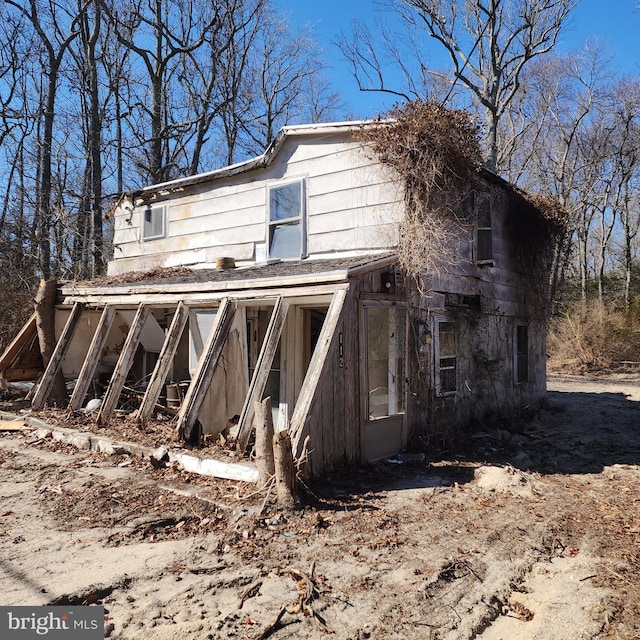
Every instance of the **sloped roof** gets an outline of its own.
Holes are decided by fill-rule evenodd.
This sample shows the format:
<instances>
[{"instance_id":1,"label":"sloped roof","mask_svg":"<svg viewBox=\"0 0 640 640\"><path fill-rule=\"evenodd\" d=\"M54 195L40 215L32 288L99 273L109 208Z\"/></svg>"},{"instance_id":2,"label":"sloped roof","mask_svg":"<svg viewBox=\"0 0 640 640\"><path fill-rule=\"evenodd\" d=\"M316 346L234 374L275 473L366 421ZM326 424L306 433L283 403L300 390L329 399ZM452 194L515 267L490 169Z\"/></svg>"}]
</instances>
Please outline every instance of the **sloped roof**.
<instances>
[{"instance_id":1,"label":"sloped roof","mask_svg":"<svg viewBox=\"0 0 640 640\"><path fill-rule=\"evenodd\" d=\"M268 166L288 138L295 136L324 136L337 133L347 134L367 126L375 126L385 122L391 122L386 120L361 120L353 121L286 126L281 129L264 153L254 158L225 167L199 174L152 185L124 194L125 198L133 200L139 198L143 200L153 195L168 193L198 184L208 182L220 178L236 175Z\"/></svg>"},{"instance_id":2,"label":"sloped roof","mask_svg":"<svg viewBox=\"0 0 640 640\"><path fill-rule=\"evenodd\" d=\"M93 295L108 294L117 294L124 291L144 293L160 289L171 291L228 290L277 286L282 287L304 285L311 281L318 282L332 282L345 281L357 272L383 267L394 262L397 256L392 252L313 260L281 261L223 270L211 269L190 269L182 267L173 269L159 269L146 272L130 272L115 276L99 278L93 281L60 283L63 295L86 293Z\"/></svg>"}]
</instances>

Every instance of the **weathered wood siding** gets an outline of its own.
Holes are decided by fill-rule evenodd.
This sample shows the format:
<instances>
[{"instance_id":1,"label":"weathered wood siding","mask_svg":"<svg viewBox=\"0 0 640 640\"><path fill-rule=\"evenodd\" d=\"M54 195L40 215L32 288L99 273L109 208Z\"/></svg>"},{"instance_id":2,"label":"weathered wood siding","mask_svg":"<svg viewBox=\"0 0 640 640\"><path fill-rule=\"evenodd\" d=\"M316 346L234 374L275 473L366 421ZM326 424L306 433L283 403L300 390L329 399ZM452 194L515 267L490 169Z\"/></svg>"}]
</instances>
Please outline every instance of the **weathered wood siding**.
<instances>
[{"instance_id":1,"label":"weathered wood siding","mask_svg":"<svg viewBox=\"0 0 640 640\"><path fill-rule=\"evenodd\" d=\"M361 392L359 382L360 376L358 322L358 305L357 286L348 291L340 320L338 321L325 364L319 379L300 441L304 441L306 436L310 436L309 474L319 476L361 461L361 440L359 398ZM340 358L339 347L342 334L343 359Z\"/></svg>"},{"instance_id":2,"label":"weathered wood siding","mask_svg":"<svg viewBox=\"0 0 640 640\"><path fill-rule=\"evenodd\" d=\"M364 450L365 417L363 413L362 397L368 392L363 385L362 366L362 350L365 337L361 333L361 312L363 300L388 302L395 301L403 303L406 299L404 286L399 286L394 294L385 293L382 274L389 271L387 267L368 271L351 278L341 318L337 324L324 369L317 384L308 419L300 441L307 435L311 436L309 463L309 472L315 476L325 475L365 461ZM342 340L342 359L340 355L340 344Z\"/></svg>"},{"instance_id":3,"label":"weathered wood siding","mask_svg":"<svg viewBox=\"0 0 640 640\"><path fill-rule=\"evenodd\" d=\"M519 224L519 213L501 185L491 183L477 186L492 193L492 232L493 262L488 264L478 264L473 261L474 226L470 223L462 244L465 258L428 282L429 293L421 295L414 290L411 302L412 343L410 347L411 373L412 429L427 433L432 442L441 446L449 445L469 434L468 428L473 422L488 423L496 416L506 417L522 407L535 407L546 395L546 309L542 293L545 288L544 276L528 272L521 255L536 248L514 245L510 226ZM437 395L435 377L437 362L434 339L437 319L454 321L456 337L457 392L452 395ZM516 383L515 360L516 327L519 323L528 326L528 381ZM419 340L427 332L428 340Z\"/></svg>"},{"instance_id":4,"label":"weathered wood siding","mask_svg":"<svg viewBox=\"0 0 640 640\"><path fill-rule=\"evenodd\" d=\"M390 172L372 159L356 142L343 133L324 136L295 136L287 139L267 167L197 185L166 197L161 196L152 204L167 207L166 235L162 238L149 240L142 239L142 217L145 207L122 207L115 216L114 257L108 268L110 274L156 267L215 263L216 257L231 256L239 262L256 260L256 247L265 246L267 241L267 209L268 187L282 181L304 178L306 182L307 252L309 256L345 251L370 251L394 246L397 240L396 223L402 213L402 195Z\"/></svg>"}]
</instances>

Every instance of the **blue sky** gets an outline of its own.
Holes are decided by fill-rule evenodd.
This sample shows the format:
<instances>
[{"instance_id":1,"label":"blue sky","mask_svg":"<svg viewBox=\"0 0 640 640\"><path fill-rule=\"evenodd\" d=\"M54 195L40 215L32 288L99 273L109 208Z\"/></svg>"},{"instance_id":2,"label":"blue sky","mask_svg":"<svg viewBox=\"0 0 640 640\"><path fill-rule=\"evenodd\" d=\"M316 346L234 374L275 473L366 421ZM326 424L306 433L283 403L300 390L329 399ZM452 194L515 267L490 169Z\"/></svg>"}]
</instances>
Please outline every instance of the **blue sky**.
<instances>
[{"instance_id":1,"label":"blue sky","mask_svg":"<svg viewBox=\"0 0 640 640\"><path fill-rule=\"evenodd\" d=\"M349 33L354 15L366 18L374 13L374 0L275 0L279 7L289 15L293 24L299 26L309 24L313 26L315 38L323 49L327 60L331 66L331 77L343 97L350 117L359 118L373 117L390 105L393 101L377 94L359 92L347 65L341 58L341 54L333 44L342 31ZM607 47L619 72L627 74L640 74L640 11L637 0L581 0L564 30L558 48L562 51L581 48L585 41L597 39Z\"/></svg>"}]
</instances>

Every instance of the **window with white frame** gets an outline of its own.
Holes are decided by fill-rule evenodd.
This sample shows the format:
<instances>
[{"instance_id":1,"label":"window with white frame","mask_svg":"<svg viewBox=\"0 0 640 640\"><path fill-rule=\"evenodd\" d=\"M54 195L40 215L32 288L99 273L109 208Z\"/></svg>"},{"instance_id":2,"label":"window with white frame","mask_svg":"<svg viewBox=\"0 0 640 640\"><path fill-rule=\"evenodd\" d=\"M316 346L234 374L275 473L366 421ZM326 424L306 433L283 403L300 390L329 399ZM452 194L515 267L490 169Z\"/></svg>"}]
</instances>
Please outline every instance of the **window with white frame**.
<instances>
[{"instance_id":1,"label":"window with white frame","mask_svg":"<svg viewBox=\"0 0 640 640\"><path fill-rule=\"evenodd\" d=\"M457 355L456 342L455 323L449 320L443 319L436 321L435 342L435 366L436 394L441 395L454 394L457 390Z\"/></svg>"},{"instance_id":2,"label":"window with white frame","mask_svg":"<svg viewBox=\"0 0 640 640\"><path fill-rule=\"evenodd\" d=\"M147 240L164 237L165 235L166 223L166 208L164 205L156 206L147 205L142 214L142 238Z\"/></svg>"},{"instance_id":3,"label":"window with white frame","mask_svg":"<svg viewBox=\"0 0 640 640\"><path fill-rule=\"evenodd\" d=\"M272 259L283 259L300 258L304 256L306 248L305 237L305 204L304 179L284 184L271 186L268 193L268 257Z\"/></svg>"},{"instance_id":4,"label":"window with white frame","mask_svg":"<svg viewBox=\"0 0 640 640\"><path fill-rule=\"evenodd\" d=\"M367 406L368 421L404 413L406 390L405 380L406 374L406 309L400 307L378 306L365 306L366 346Z\"/></svg>"},{"instance_id":5,"label":"window with white frame","mask_svg":"<svg viewBox=\"0 0 640 640\"><path fill-rule=\"evenodd\" d=\"M476 231L476 254L475 258L477 263L491 263L493 259L492 225L491 206L491 193L475 192L475 199Z\"/></svg>"},{"instance_id":6,"label":"window with white frame","mask_svg":"<svg viewBox=\"0 0 640 640\"><path fill-rule=\"evenodd\" d=\"M515 338L514 342L515 350L514 356L515 382L518 384L528 381L529 347L528 326L523 324L518 324L515 328Z\"/></svg>"}]
</instances>

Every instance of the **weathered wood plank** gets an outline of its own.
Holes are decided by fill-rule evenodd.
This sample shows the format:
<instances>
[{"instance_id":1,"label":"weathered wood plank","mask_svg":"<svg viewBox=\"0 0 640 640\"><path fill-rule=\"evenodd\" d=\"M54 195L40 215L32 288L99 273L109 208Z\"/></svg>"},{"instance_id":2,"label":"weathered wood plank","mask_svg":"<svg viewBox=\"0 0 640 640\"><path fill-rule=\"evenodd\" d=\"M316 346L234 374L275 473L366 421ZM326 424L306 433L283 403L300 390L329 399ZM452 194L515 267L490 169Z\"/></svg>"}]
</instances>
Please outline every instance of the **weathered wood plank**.
<instances>
[{"instance_id":1,"label":"weathered wood plank","mask_svg":"<svg viewBox=\"0 0 640 640\"><path fill-rule=\"evenodd\" d=\"M331 378L322 382L323 386L328 388L332 387L334 411L332 424L333 438L333 447L334 453L332 463L334 468L342 466L345 460L345 448L349 435L348 431L355 428L354 424L349 425L346 421L347 407L356 396L346 396L348 383L345 366L346 362L344 341L345 337L344 332L345 324L342 319L337 326L337 337L329 354L332 372Z\"/></svg>"},{"instance_id":2,"label":"weathered wood plank","mask_svg":"<svg viewBox=\"0 0 640 640\"><path fill-rule=\"evenodd\" d=\"M150 306L141 304L138 308L129 330L128 334L117 362L102 403L96 419L97 424L102 424L109 420L116 407L119 397L134 359L140 340L141 334L150 312Z\"/></svg>"},{"instance_id":3,"label":"weathered wood plank","mask_svg":"<svg viewBox=\"0 0 640 640\"><path fill-rule=\"evenodd\" d=\"M26 368L5 369L1 376L8 382L31 381L35 380L42 373L42 369L39 367L32 367Z\"/></svg>"},{"instance_id":4,"label":"weathered wood plank","mask_svg":"<svg viewBox=\"0 0 640 640\"><path fill-rule=\"evenodd\" d=\"M154 304L177 303L182 299L192 305L195 301L203 303L220 300L225 297L233 297L238 300L250 300L254 303L256 299L273 300L276 296L293 295L298 298L333 294L340 283L347 283L348 275L347 270L339 270L328 273L285 277L276 279L254 280L236 280L206 283L207 292L203 291L204 283L186 283L179 285L139 285L133 284L115 287L90 287L79 289L62 289L66 304L71 304L76 301L100 303L116 303L120 306L136 304L137 296L142 300L149 301L149 296L153 294ZM291 289L295 286L295 292Z\"/></svg>"},{"instance_id":5,"label":"weathered wood plank","mask_svg":"<svg viewBox=\"0 0 640 640\"><path fill-rule=\"evenodd\" d=\"M190 435L211 382L216 367L232 324L236 308L236 304L225 298L221 302L216 315L197 367L184 399L178 418L176 430L182 438L188 439Z\"/></svg>"},{"instance_id":6,"label":"weathered wood plank","mask_svg":"<svg viewBox=\"0 0 640 640\"><path fill-rule=\"evenodd\" d=\"M360 386L359 345L360 336L359 329L359 305L355 302L357 298L356 290L351 290L351 302L347 304L344 312L342 326L344 333L344 369L345 391L345 454L347 463L359 461L360 455L361 419L360 404L360 398L364 393Z\"/></svg>"},{"instance_id":7,"label":"weathered wood plank","mask_svg":"<svg viewBox=\"0 0 640 640\"><path fill-rule=\"evenodd\" d=\"M335 292L330 305L315 349L300 392L290 423L290 431L294 456L296 456L303 432L320 377L333 341L335 337L336 328L343 310L345 300L347 296L347 288Z\"/></svg>"},{"instance_id":8,"label":"weathered wood plank","mask_svg":"<svg viewBox=\"0 0 640 640\"><path fill-rule=\"evenodd\" d=\"M319 377L316 390L316 397L311 409L312 419L317 421L322 430L322 449L321 453L322 469L332 473L335 465L336 450L337 444L335 437L335 420L339 419L339 414L341 407L336 406L336 399L334 395L334 383L338 382L334 378L336 373L335 362L333 357L336 343L332 342L327 353L324 366ZM313 467L314 458L312 453L311 459ZM312 448L315 453L315 444ZM336 338L338 332L336 327ZM314 408L319 410L313 411Z\"/></svg>"},{"instance_id":9,"label":"weathered wood plank","mask_svg":"<svg viewBox=\"0 0 640 640\"><path fill-rule=\"evenodd\" d=\"M289 305L281 296L276 301L264 339L247 395L239 421L238 442L238 449L244 453L251 433L255 402L261 401L264 390L277 348L280 337L287 315Z\"/></svg>"},{"instance_id":10,"label":"weathered wood plank","mask_svg":"<svg viewBox=\"0 0 640 640\"><path fill-rule=\"evenodd\" d=\"M162 390L166 378L172 365L175 354L189 316L189 307L181 301L178 305L175 312L168 332L157 362L148 385L143 399L139 408L138 416L138 420L143 421L150 417L155 407Z\"/></svg>"},{"instance_id":11,"label":"weathered wood plank","mask_svg":"<svg viewBox=\"0 0 640 640\"><path fill-rule=\"evenodd\" d=\"M116 308L111 305L105 306L80 372L73 392L69 404L69 409L76 411L81 407L92 380L94 374L116 313Z\"/></svg>"},{"instance_id":12,"label":"weathered wood plank","mask_svg":"<svg viewBox=\"0 0 640 640\"><path fill-rule=\"evenodd\" d=\"M73 307L58 341L48 365L34 395L32 403L32 408L39 411L45 404L48 398L54 383L57 374L71 342L72 337L84 309L83 303L75 303Z\"/></svg>"},{"instance_id":13,"label":"weathered wood plank","mask_svg":"<svg viewBox=\"0 0 640 640\"><path fill-rule=\"evenodd\" d=\"M37 333L36 326L36 315L35 312L23 326L17 335L7 347L0 358L0 373L10 366L13 362L20 354L23 349Z\"/></svg>"}]
</instances>

